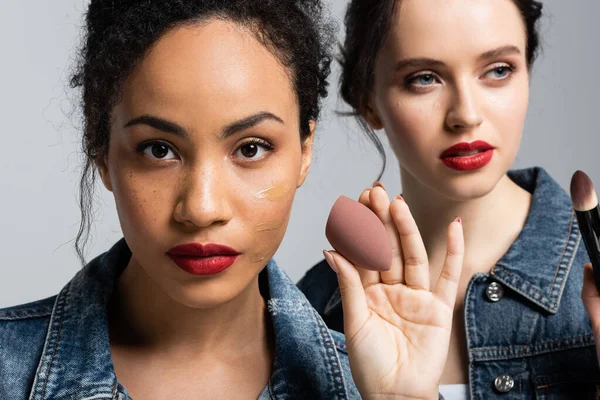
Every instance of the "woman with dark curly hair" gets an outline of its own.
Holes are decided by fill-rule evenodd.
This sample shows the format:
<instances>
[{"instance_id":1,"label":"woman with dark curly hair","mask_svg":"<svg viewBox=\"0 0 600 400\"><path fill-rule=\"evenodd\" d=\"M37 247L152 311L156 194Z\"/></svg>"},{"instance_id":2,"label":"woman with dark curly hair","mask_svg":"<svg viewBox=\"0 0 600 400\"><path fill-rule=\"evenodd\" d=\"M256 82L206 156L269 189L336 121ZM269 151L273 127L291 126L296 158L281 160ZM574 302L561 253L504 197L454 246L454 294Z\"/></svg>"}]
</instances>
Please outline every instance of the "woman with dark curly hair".
<instances>
[{"instance_id":1,"label":"woman with dark curly hair","mask_svg":"<svg viewBox=\"0 0 600 400\"><path fill-rule=\"evenodd\" d=\"M538 22L542 12L542 2L530 0L351 0L345 16L346 34L342 50L341 95L380 150L376 130L384 130L399 164L404 198L413 215L429 256L431 276L438 277L446 249L444 238L446 224L459 214L464 222L465 260L456 300L449 352L440 352L439 390L448 399L530 399L595 399L600 379L593 331L600 335L600 301L590 273L586 251L581 241L570 198L542 168L508 171L518 151L528 105L530 74L538 48ZM330 327L342 331L349 326L343 318L335 275L323 261L306 275L299 285ZM390 285L407 282L405 271L419 265L415 259L386 273L360 271L363 284L368 285L368 300L376 303L376 294ZM399 244L390 213L385 189L376 186L364 192L360 201L371 206L389 228L391 238ZM592 329L581 296L584 274L586 285L583 296L596 329ZM430 283L425 277L409 286L426 290ZM339 256L336 268L344 261Z\"/></svg>"},{"instance_id":2,"label":"woman with dark curly hair","mask_svg":"<svg viewBox=\"0 0 600 400\"><path fill-rule=\"evenodd\" d=\"M377 308L366 303L363 285L350 285L345 292L347 335L355 339L347 347L342 334L330 331L299 290L271 259L284 235L296 188L303 184L311 162L311 146L321 98L326 95L331 32L318 0L127 0L92 0L87 11L85 42L72 84L82 89L84 119L83 148L86 163L81 183L82 223L76 246L82 261L91 215L92 193L97 173L106 189L113 193L124 239L85 266L55 297L0 311L0 399L169 399L173 398L282 399L437 398L436 362L438 355L419 351L421 345L444 352L462 260L462 227L457 221L449 225L447 270L435 290L415 293L411 304L421 306L426 322L437 325L421 337L418 323L406 328L392 306L404 298L403 284L387 289L377 306L385 310L373 317ZM399 200L395 204L399 228L414 229L414 220ZM407 256L423 250L417 239L403 248ZM339 276L355 283L357 270L341 268ZM408 382L421 372L418 384Z\"/></svg>"}]
</instances>

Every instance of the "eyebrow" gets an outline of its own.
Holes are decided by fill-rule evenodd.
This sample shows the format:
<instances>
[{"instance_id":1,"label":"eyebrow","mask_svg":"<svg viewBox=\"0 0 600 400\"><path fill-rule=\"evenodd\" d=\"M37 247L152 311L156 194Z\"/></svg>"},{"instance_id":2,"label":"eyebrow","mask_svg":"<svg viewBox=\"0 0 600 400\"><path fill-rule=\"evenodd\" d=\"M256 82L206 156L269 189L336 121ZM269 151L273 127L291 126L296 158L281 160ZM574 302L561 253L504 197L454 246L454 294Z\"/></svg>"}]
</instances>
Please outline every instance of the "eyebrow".
<instances>
[{"instance_id":1,"label":"eyebrow","mask_svg":"<svg viewBox=\"0 0 600 400\"><path fill-rule=\"evenodd\" d=\"M401 70L407 67L422 68L428 66L441 66L446 65L442 61L430 58L411 58L407 59L401 60L396 64L395 69L397 71Z\"/></svg>"},{"instance_id":2,"label":"eyebrow","mask_svg":"<svg viewBox=\"0 0 600 400\"><path fill-rule=\"evenodd\" d=\"M135 118L123 126L126 128L137 125L147 125L153 128L161 131L167 133L173 134L182 137L187 138L188 136L187 132L185 129L178 125L162 118L150 115L142 115L142 116Z\"/></svg>"},{"instance_id":3,"label":"eyebrow","mask_svg":"<svg viewBox=\"0 0 600 400\"><path fill-rule=\"evenodd\" d=\"M518 55L522 53L519 48L513 45L507 45L485 52L479 56L478 60L485 60L502 56L513 54L517 54Z\"/></svg>"},{"instance_id":4,"label":"eyebrow","mask_svg":"<svg viewBox=\"0 0 600 400\"><path fill-rule=\"evenodd\" d=\"M400 60L396 65L394 70L398 71L408 67L419 68L437 66L444 66L445 64L440 60L429 58L412 58L408 59ZM519 48L513 45L506 45L495 49L484 52L478 58L479 61L490 59L511 54L522 54Z\"/></svg>"},{"instance_id":5,"label":"eyebrow","mask_svg":"<svg viewBox=\"0 0 600 400\"><path fill-rule=\"evenodd\" d=\"M232 123L225 127L220 135L220 139L224 139L236 133L253 127L266 120L270 120L278 122L284 124L283 120L277 116L269 112L261 112L242 119Z\"/></svg>"},{"instance_id":6,"label":"eyebrow","mask_svg":"<svg viewBox=\"0 0 600 400\"><path fill-rule=\"evenodd\" d=\"M186 138L190 137L186 129L175 123L159 117L150 115L144 115L133 119L123 126L126 128L136 125L147 125L163 132ZM222 131L218 137L222 140L230 136L241 131L248 129L257 125L265 120L272 120L283 124L284 120L269 112L260 112L227 125Z\"/></svg>"}]
</instances>

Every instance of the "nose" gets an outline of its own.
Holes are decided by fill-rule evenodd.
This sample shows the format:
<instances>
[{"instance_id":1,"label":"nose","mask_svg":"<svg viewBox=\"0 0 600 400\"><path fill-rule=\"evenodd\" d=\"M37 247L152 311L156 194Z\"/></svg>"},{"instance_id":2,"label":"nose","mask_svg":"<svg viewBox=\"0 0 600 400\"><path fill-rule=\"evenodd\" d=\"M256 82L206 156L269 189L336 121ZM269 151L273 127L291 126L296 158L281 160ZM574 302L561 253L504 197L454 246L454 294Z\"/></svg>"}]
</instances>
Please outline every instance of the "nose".
<instances>
[{"instance_id":1,"label":"nose","mask_svg":"<svg viewBox=\"0 0 600 400\"><path fill-rule=\"evenodd\" d=\"M451 100L451 104L446 117L446 124L449 129L454 132L461 132L478 127L483 121L482 115L480 109L480 103L477 97L477 89L474 84L464 83L457 84Z\"/></svg>"},{"instance_id":2,"label":"nose","mask_svg":"<svg viewBox=\"0 0 600 400\"><path fill-rule=\"evenodd\" d=\"M212 167L199 167L192 170L182 177L180 187L180 194L174 210L174 220L190 228L206 228L215 225L223 225L230 221L233 215L229 189L223 173L218 167L210 166Z\"/></svg>"}]
</instances>

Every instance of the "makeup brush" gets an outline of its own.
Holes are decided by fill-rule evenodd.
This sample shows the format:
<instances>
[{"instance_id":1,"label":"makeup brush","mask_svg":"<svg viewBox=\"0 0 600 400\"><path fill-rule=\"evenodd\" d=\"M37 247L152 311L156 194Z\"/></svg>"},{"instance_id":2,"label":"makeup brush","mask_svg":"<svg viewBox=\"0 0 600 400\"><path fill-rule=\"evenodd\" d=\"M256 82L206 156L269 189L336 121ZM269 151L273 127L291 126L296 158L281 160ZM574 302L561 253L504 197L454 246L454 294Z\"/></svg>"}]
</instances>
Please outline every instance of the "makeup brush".
<instances>
[{"instance_id":1,"label":"makeup brush","mask_svg":"<svg viewBox=\"0 0 600 400\"><path fill-rule=\"evenodd\" d=\"M376 214L364 205L345 196L341 196L335 203L330 212L326 226L326 237L334 249L355 265L362 268L377 271L385 271L390 269L392 258L392 245L385 227Z\"/></svg>"},{"instance_id":2,"label":"makeup brush","mask_svg":"<svg viewBox=\"0 0 600 400\"><path fill-rule=\"evenodd\" d=\"M600 210L597 196L590 178L583 172L579 170L574 173L571 182L570 189L573 206L576 214L579 227L588 255L592 264L596 286L600 292L600 247L598 242L598 238L600 234Z\"/></svg>"}]
</instances>

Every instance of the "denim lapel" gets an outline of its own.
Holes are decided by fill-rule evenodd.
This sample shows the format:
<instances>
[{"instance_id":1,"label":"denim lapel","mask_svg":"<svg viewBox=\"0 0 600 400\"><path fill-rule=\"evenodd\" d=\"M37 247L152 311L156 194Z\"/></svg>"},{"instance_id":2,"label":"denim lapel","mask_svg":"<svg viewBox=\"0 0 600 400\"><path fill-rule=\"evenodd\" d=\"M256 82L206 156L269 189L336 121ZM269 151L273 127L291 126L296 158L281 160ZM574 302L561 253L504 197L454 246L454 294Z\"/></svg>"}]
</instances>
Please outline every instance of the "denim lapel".
<instances>
[{"instance_id":1,"label":"denim lapel","mask_svg":"<svg viewBox=\"0 0 600 400\"><path fill-rule=\"evenodd\" d=\"M37 369L29 400L61 399L74 398L83 400L100 399L114 399L117 395L117 381L110 354L106 309L108 301L112 293L115 281L129 259L131 254L123 239L106 253L93 260L72 279L58 295L53 309L43 353Z\"/></svg>"},{"instance_id":2,"label":"denim lapel","mask_svg":"<svg viewBox=\"0 0 600 400\"><path fill-rule=\"evenodd\" d=\"M512 171L508 174L516 183L533 194L530 210L524 227L519 235L502 258L497 262L491 273L497 280L550 313L557 313L565 284L579 245L580 239L579 231L569 196L542 168L533 168L524 170Z\"/></svg>"}]
</instances>

